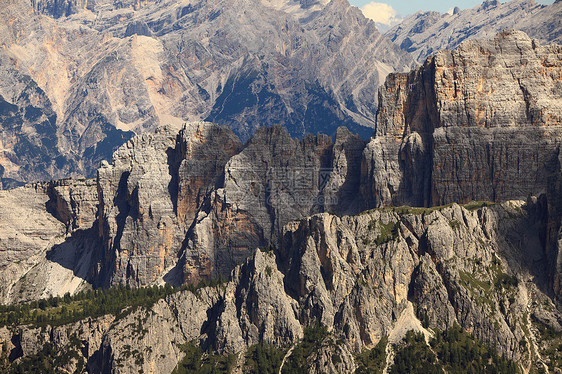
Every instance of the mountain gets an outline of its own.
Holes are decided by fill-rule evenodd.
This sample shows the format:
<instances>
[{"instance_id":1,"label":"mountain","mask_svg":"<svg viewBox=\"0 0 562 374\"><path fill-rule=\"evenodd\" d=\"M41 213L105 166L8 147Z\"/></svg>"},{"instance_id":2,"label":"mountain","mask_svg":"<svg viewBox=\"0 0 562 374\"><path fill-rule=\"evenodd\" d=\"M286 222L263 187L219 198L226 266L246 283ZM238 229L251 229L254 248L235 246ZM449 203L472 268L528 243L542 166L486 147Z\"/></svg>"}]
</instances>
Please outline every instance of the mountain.
<instances>
[{"instance_id":1,"label":"mountain","mask_svg":"<svg viewBox=\"0 0 562 374\"><path fill-rule=\"evenodd\" d=\"M380 90L378 119L376 133L367 146L369 164L366 165L368 178L361 181L365 196L371 198L371 206L399 205L430 206L475 200L502 201L515 198L524 200L529 193L534 194L547 191L548 175L555 171L562 120L562 94L560 87L561 50L559 45L541 45L521 31L506 31L487 41L468 40L451 52L444 50L431 57L419 68L409 73L391 75Z\"/></svg>"},{"instance_id":2,"label":"mountain","mask_svg":"<svg viewBox=\"0 0 562 374\"><path fill-rule=\"evenodd\" d=\"M337 127L344 125L367 139L373 132L376 113L376 90L388 73L407 69L412 62L410 57L377 31L375 25L345 1L246 0L210 2L204 1L91 1L9 0L0 12L1 23L0 86L2 149L0 156L0 177L5 188L26 182L76 176L93 177L101 160L109 160L116 149L135 135L168 123L179 128L184 121L205 120L228 126L245 142L260 126L282 124L296 137L322 132L334 137Z\"/></svg>"},{"instance_id":3,"label":"mountain","mask_svg":"<svg viewBox=\"0 0 562 374\"><path fill-rule=\"evenodd\" d=\"M388 351L382 354L381 366L393 367L392 351L399 350L400 342L410 329L429 337L459 325L525 369L557 367L561 356L555 352L562 331L560 311L549 296L541 238L541 217L544 208L539 201L508 201L487 207L482 204L456 205L434 209L412 208L389 208L341 218L324 212L285 226L280 246L273 250L258 250L233 270L230 281L212 286L175 291L155 302L153 298L123 288L105 299L107 311L129 292L128 300L135 305L118 314L106 314L99 306L78 314L82 301L65 298L44 309L59 314L15 328L0 327L0 341L16 367L26 368L26 361L40 363L43 356L58 369L73 371L134 373L139 372L171 372L183 360L187 368L203 364L217 367L222 372L238 371L251 363L252 351L264 345L278 361L269 363L278 371L282 357L286 367L297 365L302 354L307 372L353 372L360 363L359 354L375 347L381 340L388 339ZM103 295L90 293L92 300L101 302ZM16 315L18 309L14 308L5 316ZM46 314L37 307L36 315ZM313 320L325 328L314 327Z\"/></svg>"},{"instance_id":4,"label":"mountain","mask_svg":"<svg viewBox=\"0 0 562 374\"><path fill-rule=\"evenodd\" d=\"M115 152L111 164L103 161L95 180L66 180L32 184L0 193L0 291L6 306L0 306L0 363L13 370L36 371L49 367L74 372L169 372L174 369L243 372L254 370L328 372L372 371L409 372L415 370L498 372L556 371L562 363L559 347L562 342L562 256L560 251L562 214L562 163L560 158L562 46L541 44L520 31L505 31L490 40L467 40L454 51L441 51L412 72L390 74L380 89L376 134L367 142L343 127L337 130L335 140L325 134L294 139L283 126L261 127L245 144L226 126L197 121L178 129L168 125L134 137Z\"/></svg>"},{"instance_id":5,"label":"mountain","mask_svg":"<svg viewBox=\"0 0 562 374\"><path fill-rule=\"evenodd\" d=\"M465 40L472 38L484 39L491 38L498 32L508 29L515 29L524 31L530 36L539 40L543 43L555 43L560 44L562 40L562 4L559 0L549 6L538 4L531 0L514 0L503 3L495 0L489 0L474 8L463 10L457 7L452 13L426 12L419 12L406 19L384 34L403 49L411 54L414 59L421 63L429 56L443 49L452 50Z\"/></svg>"}]
</instances>

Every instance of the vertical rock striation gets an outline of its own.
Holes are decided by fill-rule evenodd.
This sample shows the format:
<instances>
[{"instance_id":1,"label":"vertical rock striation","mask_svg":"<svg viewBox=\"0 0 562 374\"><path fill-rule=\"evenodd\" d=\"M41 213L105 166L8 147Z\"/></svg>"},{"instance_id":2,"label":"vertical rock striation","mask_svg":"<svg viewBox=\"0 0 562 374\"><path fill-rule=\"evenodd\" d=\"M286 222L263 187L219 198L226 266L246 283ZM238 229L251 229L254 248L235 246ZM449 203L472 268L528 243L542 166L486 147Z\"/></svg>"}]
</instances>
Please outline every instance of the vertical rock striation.
<instances>
[{"instance_id":1,"label":"vertical rock striation","mask_svg":"<svg viewBox=\"0 0 562 374\"><path fill-rule=\"evenodd\" d=\"M548 176L557 153L562 122L561 86L562 52L559 46L542 46L522 32L513 31L500 34L491 41L466 42L453 52L442 51L430 59L418 70L408 74L391 75L380 91L380 108L375 136L366 147L362 168L364 176L363 196L370 206L397 205L404 204L426 206L474 200L502 201L546 192Z\"/></svg>"},{"instance_id":2,"label":"vertical rock striation","mask_svg":"<svg viewBox=\"0 0 562 374\"><path fill-rule=\"evenodd\" d=\"M155 282L168 274L176 265L185 235L206 195L220 180L225 162L239 150L240 142L229 129L210 124L194 123L184 127L180 133L168 127L161 128L155 133L138 136L115 152L112 166L105 162L98 172L98 187L100 198L99 232L104 242L104 269L107 283L112 284L126 283L138 286Z\"/></svg>"}]
</instances>

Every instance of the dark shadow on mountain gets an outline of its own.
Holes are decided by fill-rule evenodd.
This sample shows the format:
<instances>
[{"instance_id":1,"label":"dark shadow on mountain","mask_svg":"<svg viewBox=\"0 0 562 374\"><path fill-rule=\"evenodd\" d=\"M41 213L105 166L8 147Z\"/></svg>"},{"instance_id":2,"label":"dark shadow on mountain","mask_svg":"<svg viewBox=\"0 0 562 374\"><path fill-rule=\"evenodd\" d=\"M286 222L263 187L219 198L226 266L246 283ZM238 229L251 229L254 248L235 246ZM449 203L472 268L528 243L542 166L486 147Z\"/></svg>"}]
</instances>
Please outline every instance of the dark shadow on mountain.
<instances>
[{"instance_id":1,"label":"dark shadow on mountain","mask_svg":"<svg viewBox=\"0 0 562 374\"><path fill-rule=\"evenodd\" d=\"M163 280L168 284L178 287L182 285L184 276L183 269L185 262L185 252L180 250L179 254L179 258L175 266L167 273L163 276ZM186 245L182 245L182 249L183 247Z\"/></svg>"},{"instance_id":2,"label":"dark shadow on mountain","mask_svg":"<svg viewBox=\"0 0 562 374\"><path fill-rule=\"evenodd\" d=\"M168 186L168 190L173 206L174 213L178 214L177 213L178 194L179 188L179 182L178 178L179 168L182 160L179 149L181 143L180 138L181 134L178 134L175 148L170 147L166 150L167 158L167 162L171 178Z\"/></svg>"},{"instance_id":3,"label":"dark shadow on mountain","mask_svg":"<svg viewBox=\"0 0 562 374\"><path fill-rule=\"evenodd\" d=\"M46 259L50 261L58 264L65 268L73 271L74 276L78 277L93 285L95 283L94 274L95 265L97 264L103 251L103 248L97 232L97 226L93 225L90 229L84 230L77 230L62 243L54 246L46 253Z\"/></svg>"},{"instance_id":4,"label":"dark shadow on mountain","mask_svg":"<svg viewBox=\"0 0 562 374\"><path fill-rule=\"evenodd\" d=\"M127 198L127 183L130 172L124 172L121 176L118 187L117 193L113 201L114 205L117 206L119 213L116 215L117 231L114 242L116 249L120 249L120 244L124 229L127 216L129 216L132 210ZM133 191L133 194L138 193L138 188Z\"/></svg>"},{"instance_id":5,"label":"dark shadow on mountain","mask_svg":"<svg viewBox=\"0 0 562 374\"><path fill-rule=\"evenodd\" d=\"M545 195L541 195L535 203L528 202L525 208L529 217L518 220L514 226L510 229L504 229L504 238L509 245L505 252L512 251L512 253L505 253L500 249L500 253L502 253L508 262L513 261L518 261L532 276L533 283L546 295L554 300L554 291L552 285L552 272L546 246L546 230L548 223L548 215L547 200ZM510 263L510 268L517 269L518 263Z\"/></svg>"}]
</instances>

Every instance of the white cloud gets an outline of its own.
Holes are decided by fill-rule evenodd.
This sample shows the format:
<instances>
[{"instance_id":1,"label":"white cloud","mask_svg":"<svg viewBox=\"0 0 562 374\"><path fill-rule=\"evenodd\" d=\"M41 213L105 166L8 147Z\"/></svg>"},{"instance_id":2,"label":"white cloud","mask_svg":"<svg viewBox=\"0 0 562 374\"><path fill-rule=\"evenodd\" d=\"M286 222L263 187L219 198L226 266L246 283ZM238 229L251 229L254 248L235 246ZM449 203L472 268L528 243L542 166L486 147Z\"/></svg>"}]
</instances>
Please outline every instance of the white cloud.
<instances>
[{"instance_id":1,"label":"white cloud","mask_svg":"<svg viewBox=\"0 0 562 374\"><path fill-rule=\"evenodd\" d=\"M371 19L375 22L383 25L390 26L398 23L401 19L397 17L397 11L388 4L375 2L371 2L360 8L365 16L366 17Z\"/></svg>"}]
</instances>

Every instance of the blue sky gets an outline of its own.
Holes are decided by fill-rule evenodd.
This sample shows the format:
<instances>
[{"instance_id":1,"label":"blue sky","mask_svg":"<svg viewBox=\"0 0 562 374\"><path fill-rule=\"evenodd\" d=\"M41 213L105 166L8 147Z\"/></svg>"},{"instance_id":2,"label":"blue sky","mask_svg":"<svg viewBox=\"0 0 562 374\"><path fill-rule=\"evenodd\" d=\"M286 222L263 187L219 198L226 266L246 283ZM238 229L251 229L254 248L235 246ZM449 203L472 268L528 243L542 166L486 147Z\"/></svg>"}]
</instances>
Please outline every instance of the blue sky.
<instances>
[{"instance_id":1,"label":"blue sky","mask_svg":"<svg viewBox=\"0 0 562 374\"><path fill-rule=\"evenodd\" d=\"M383 19L388 16L390 20L392 17L399 18L409 15L421 10L427 11L432 10L446 12L450 9L456 6L462 9L472 8L482 3L484 0L458 0L455 2L444 0L381 0L374 1L368 0L348 0L351 4L364 9L370 9L371 14L376 14ZM539 0L538 3L547 4L552 4L555 0ZM501 1L502 3L507 1Z\"/></svg>"}]
</instances>

